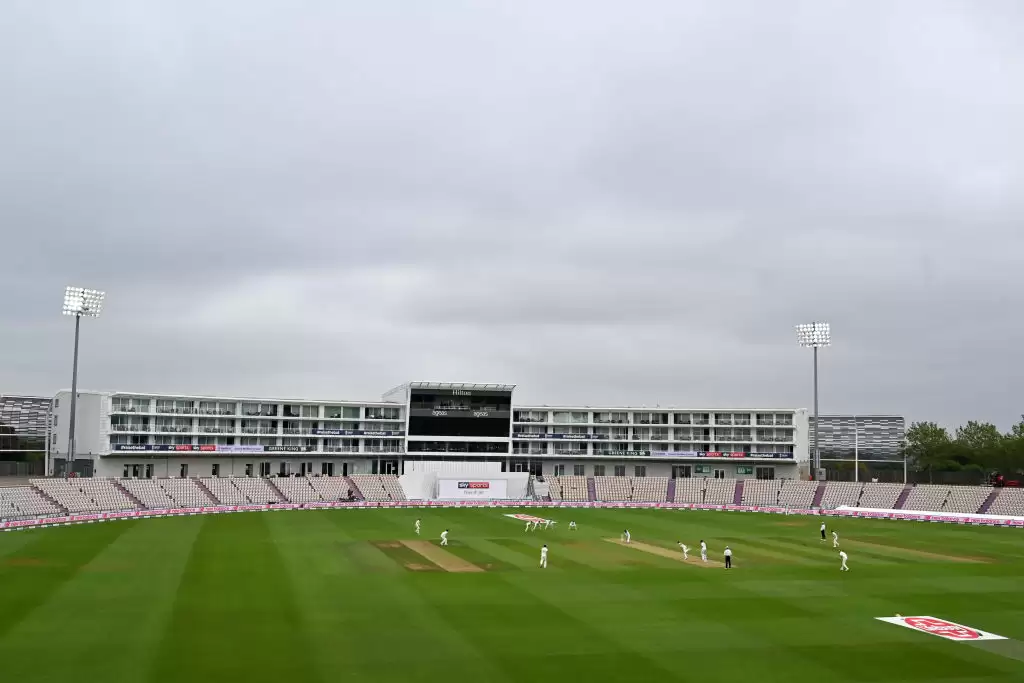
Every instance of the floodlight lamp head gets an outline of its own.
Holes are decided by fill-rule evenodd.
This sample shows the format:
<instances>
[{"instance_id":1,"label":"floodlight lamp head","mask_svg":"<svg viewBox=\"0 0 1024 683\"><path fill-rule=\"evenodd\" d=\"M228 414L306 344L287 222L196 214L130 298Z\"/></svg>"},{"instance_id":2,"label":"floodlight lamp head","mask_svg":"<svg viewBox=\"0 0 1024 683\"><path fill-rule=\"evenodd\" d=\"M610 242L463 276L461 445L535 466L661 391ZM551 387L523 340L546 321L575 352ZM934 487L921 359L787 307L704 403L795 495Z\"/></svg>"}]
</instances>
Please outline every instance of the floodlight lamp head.
<instances>
[{"instance_id":1,"label":"floodlight lamp head","mask_svg":"<svg viewBox=\"0 0 1024 683\"><path fill-rule=\"evenodd\" d=\"M77 287L66 287L62 313L69 316L84 317L100 317L105 296L105 292Z\"/></svg>"},{"instance_id":2,"label":"floodlight lamp head","mask_svg":"<svg viewBox=\"0 0 1024 683\"><path fill-rule=\"evenodd\" d=\"M798 342L802 347L815 348L828 347L831 343L830 324L823 322L815 322L813 323L796 325Z\"/></svg>"}]
</instances>

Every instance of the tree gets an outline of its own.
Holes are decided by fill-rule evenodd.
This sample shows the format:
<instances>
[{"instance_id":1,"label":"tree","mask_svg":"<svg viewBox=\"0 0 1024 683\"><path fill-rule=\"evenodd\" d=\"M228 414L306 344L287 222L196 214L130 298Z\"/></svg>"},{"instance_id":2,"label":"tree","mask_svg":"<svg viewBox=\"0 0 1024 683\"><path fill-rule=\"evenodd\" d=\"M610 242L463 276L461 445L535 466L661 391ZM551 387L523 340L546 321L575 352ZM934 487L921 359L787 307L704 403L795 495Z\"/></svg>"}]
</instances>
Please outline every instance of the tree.
<instances>
[{"instance_id":1,"label":"tree","mask_svg":"<svg viewBox=\"0 0 1024 683\"><path fill-rule=\"evenodd\" d=\"M907 429L904 447L904 455L913 466L919 471L928 471L930 482L935 469L943 470L950 466L952 451L952 442L946 429L933 422L915 422Z\"/></svg>"}]
</instances>

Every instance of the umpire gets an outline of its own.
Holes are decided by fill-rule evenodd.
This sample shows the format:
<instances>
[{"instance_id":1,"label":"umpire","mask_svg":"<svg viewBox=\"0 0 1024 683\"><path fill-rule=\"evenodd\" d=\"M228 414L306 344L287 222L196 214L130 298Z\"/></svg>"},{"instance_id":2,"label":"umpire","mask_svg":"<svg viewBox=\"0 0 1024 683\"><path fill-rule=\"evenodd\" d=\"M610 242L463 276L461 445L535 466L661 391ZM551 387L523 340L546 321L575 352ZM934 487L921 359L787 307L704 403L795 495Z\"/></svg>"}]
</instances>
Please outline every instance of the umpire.
<instances>
[{"instance_id":1,"label":"umpire","mask_svg":"<svg viewBox=\"0 0 1024 683\"><path fill-rule=\"evenodd\" d=\"M730 570L731 566L732 551L729 546L726 546L724 553L725 568Z\"/></svg>"}]
</instances>

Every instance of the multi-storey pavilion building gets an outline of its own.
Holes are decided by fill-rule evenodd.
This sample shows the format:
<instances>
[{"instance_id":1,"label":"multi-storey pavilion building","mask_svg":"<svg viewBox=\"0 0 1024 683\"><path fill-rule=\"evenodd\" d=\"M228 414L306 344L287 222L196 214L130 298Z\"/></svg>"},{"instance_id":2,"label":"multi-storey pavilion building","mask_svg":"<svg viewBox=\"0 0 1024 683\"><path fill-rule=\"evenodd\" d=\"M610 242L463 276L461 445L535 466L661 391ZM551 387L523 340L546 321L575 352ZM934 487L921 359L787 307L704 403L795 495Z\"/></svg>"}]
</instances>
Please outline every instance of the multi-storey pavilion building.
<instances>
[{"instance_id":1,"label":"multi-storey pavilion building","mask_svg":"<svg viewBox=\"0 0 1024 683\"><path fill-rule=\"evenodd\" d=\"M281 476L300 474L402 473L409 460L473 460L501 462L503 470L546 475L798 478L807 476L808 417L805 409L764 408L616 407L519 405L513 401L514 385L493 384L410 382L387 392L380 401L325 400L155 394L140 392L79 391L76 426L76 469L99 476L159 477L170 476ZM68 432L57 427L51 436L52 471L59 471L67 457ZM71 393L64 391L54 397L52 410L56 424L67 424Z\"/></svg>"}]
</instances>

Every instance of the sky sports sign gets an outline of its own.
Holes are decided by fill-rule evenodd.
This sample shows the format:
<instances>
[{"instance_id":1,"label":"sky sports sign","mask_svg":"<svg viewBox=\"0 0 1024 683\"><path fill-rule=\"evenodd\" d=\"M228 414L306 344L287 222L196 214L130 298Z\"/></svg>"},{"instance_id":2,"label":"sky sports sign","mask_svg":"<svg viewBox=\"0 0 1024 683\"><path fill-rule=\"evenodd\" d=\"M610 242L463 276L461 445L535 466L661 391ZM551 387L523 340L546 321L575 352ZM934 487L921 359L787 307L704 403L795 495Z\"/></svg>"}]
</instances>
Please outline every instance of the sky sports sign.
<instances>
[{"instance_id":1,"label":"sky sports sign","mask_svg":"<svg viewBox=\"0 0 1024 683\"><path fill-rule=\"evenodd\" d=\"M490 482L484 481L480 482L480 481L473 482L469 481L458 481L458 489L490 489Z\"/></svg>"},{"instance_id":2,"label":"sky sports sign","mask_svg":"<svg viewBox=\"0 0 1024 683\"><path fill-rule=\"evenodd\" d=\"M120 444L111 446L113 451L120 452L172 452L207 453L212 452L228 454L251 454L280 452L297 453L312 452L316 449L312 446L274 446L254 445L166 444Z\"/></svg>"}]
</instances>

